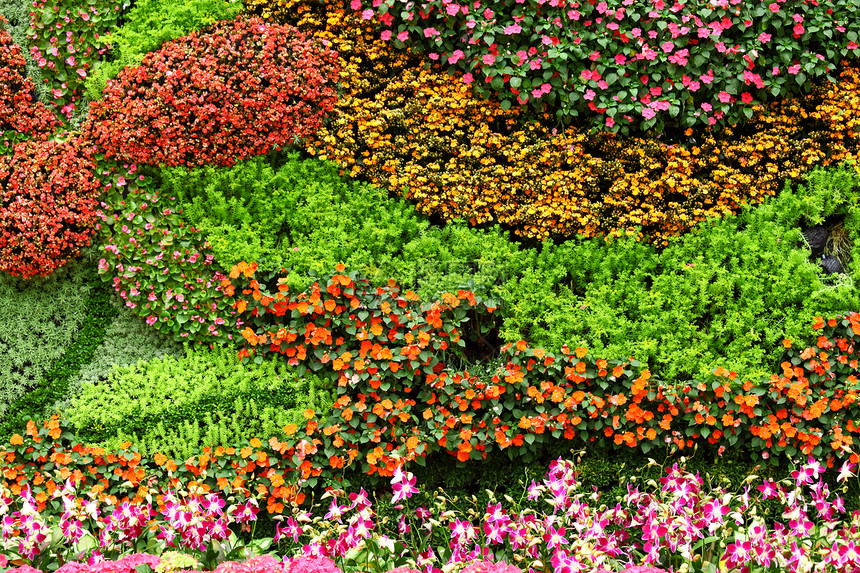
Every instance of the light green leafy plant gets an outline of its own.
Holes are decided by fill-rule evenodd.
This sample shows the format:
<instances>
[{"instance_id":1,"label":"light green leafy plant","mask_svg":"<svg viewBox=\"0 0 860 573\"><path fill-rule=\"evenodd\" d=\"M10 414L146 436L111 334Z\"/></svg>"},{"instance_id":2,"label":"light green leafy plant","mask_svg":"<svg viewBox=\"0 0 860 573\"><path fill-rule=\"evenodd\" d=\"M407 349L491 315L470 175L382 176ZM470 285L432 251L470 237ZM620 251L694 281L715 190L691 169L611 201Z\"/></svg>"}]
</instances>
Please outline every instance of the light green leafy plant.
<instances>
[{"instance_id":1,"label":"light green leafy plant","mask_svg":"<svg viewBox=\"0 0 860 573\"><path fill-rule=\"evenodd\" d=\"M839 281L824 275L802 240L801 227L835 217L845 217L845 228L856 236L855 198L860 178L849 169L813 172L806 185L794 190L788 185L782 194L770 202L744 211L741 215L703 223L662 250L628 239L611 242L595 239L545 246L535 266L508 283L509 300L503 335L510 342L523 338L549 349L581 343L606 359L633 357L649 366L657 379L679 381L698 378L719 366L735 371L743 378L767 375L775 369L782 354L782 339L805 339L814 315L831 316L855 310L860 302L852 277L857 271L853 264Z\"/></svg>"},{"instance_id":2,"label":"light green leafy plant","mask_svg":"<svg viewBox=\"0 0 860 573\"><path fill-rule=\"evenodd\" d=\"M269 360L258 364L238 361L234 351L229 349L197 350L186 349L185 355L178 357L169 355L132 365L114 367L107 380L84 385L81 392L72 399L68 411L69 423L84 441L112 446L130 438L142 451L179 454L207 445L229 445L247 435L276 435L285 424L298 422L307 408L323 411L331 406L333 400L318 378L309 375L299 379L285 364Z\"/></svg>"},{"instance_id":3,"label":"light green leafy plant","mask_svg":"<svg viewBox=\"0 0 860 573\"><path fill-rule=\"evenodd\" d=\"M85 260L78 260L70 263L46 278L18 279L5 274L0 277L0 419L4 416L9 406L38 384L45 373L73 341L86 314L86 305L92 285L86 281L88 273Z\"/></svg>"},{"instance_id":4,"label":"light green leafy plant","mask_svg":"<svg viewBox=\"0 0 860 573\"><path fill-rule=\"evenodd\" d=\"M427 297L469 285L473 290L500 289L506 277L517 272L528 261L532 251L523 251L498 229L482 231L457 223L438 228L414 213L412 207L402 200L391 199L383 189L339 176L337 166L316 160L301 161L295 153L277 170L262 157L226 169L206 168L191 170L183 168L163 169L160 174L162 193L177 197L185 222L201 231L211 245L216 260L225 271L241 261L257 262L261 270L289 269L288 281L292 290L302 289L341 262L349 269L361 270L373 283L383 285L391 278Z\"/></svg>"}]
</instances>

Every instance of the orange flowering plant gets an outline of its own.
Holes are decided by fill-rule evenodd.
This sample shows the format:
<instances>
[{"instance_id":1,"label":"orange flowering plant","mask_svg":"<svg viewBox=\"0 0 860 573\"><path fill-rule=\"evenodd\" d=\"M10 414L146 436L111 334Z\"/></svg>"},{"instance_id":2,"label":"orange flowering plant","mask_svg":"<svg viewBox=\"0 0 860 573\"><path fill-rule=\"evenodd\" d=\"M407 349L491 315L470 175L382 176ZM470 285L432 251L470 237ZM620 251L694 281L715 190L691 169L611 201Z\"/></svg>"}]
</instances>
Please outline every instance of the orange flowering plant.
<instances>
[{"instance_id":1,"label":"orange flowering plant","mask_svg":"<svg viewBox=\"0 0 860 573\"><path fill-rule=\"evenodd\" d=\"M820 335L814 346L795 350L792 341L784 341L787 352L782 372L758 383L738 381L733 373L717 368L711 379L673 388L663 386L635 363L594 359L585 348L567 349L555 356L521 342L503 349L502 366L489 378L466 373L427 369L410 358L398 361L410 372L408 388L396 378L365 372L379 362L368 352L364 369L355 373L359 356L325 362L335 376L347 376L347 383L338 387L338 405L329 415L308 410L305 423L285 427L286 438L250 439L229 448L205 448L186 460L172 460L160 453L144 459L129 443L114 453L78 443L55 416L40 428L31 420L23 436L16 433L0 450L3 468L0 483L15 493L28 483L42 505L63 480L71 478L95 497L115 501L144 499L158 484L193 483L206 490L238 492L263 498L270 513L280 513L288 503L304 501L299 485L340 479L344 467L360 463L367 472L390 476L398 463L421 460L431 451L448 451L462 460L484 457L493 447L507 449L511 456L529 456L536 444L554 439L612 440L618 447L635 447L645 451L669 441L679 448L692 447L696 441L761 449L764 457L803 454L831 462L839 456L858 462L852 441L858 430L856 343L860 334L860 314L815 322ZM318 360L313 342L300 360L313 369ZM313 315L320 319L326 314L323 295ZM253 350L274 345L258 338ZM297 307L284 314L307 319Z\"/></svg>"},{"instance_id":2,"label":"orange flowering plant","mask_svg":"<svg viewBox=\"0 0 860 573\"><path fill-rule=\"evenodd\" d=\"M695 441L749 447L770 453L851 455L852 409L856 395L853 329L848 339L843 325L857 326L860 314L831 320L830 331L818 338L818 346L793 357L790 345L786 347L789 365L795 360L802 366L792 372L796 387L775 374L771 380L739 381L734 373L718 367L708 379L669 385L655 379L635 361L596 359L583 347L552 354L521 341L503 348L498 367L487 375L476 375L449 365L448 342L462 342L456 309L466 302L489 313L493 308L465 291L442 297L442 302L429 306L421 320L407 310L405 319L392 308L408 309L408 292L393 305L384 300L370 307L351 275L334 274L323 288L320 284L295 299L263 291L259 282L252 279L247 288L230 283L231 287L252 297L235 301L236 309L254 318L269 314L282 320L254 330L251 318L243 334L247 344L242 354L284 352L292 363L326 373L339 384L335 411L319 424L332 447L323 446L329 464L337 468L359 460L365 472L389 474L399 459L419 459L435 448L448 451L462 461L484 457L493 447L508 448L511 456L530 456L530 446L553 439L579 437L589 441L610 437L617 446L638 447L647 452L656 445L673 444L679 448L692 447ZM786 423L775 440L762 439L760 428L770 426L774 418ZM822 349L839 348L840 359L822 362ZM376 294L399 297L399 291L394 284ZM242 276L235 267L230 280ZM826 451L821 444L838 444ZM820 359L803 362L815 354ZM346 336L338 336L337 325Z\"/></svg>"}]
</instances>

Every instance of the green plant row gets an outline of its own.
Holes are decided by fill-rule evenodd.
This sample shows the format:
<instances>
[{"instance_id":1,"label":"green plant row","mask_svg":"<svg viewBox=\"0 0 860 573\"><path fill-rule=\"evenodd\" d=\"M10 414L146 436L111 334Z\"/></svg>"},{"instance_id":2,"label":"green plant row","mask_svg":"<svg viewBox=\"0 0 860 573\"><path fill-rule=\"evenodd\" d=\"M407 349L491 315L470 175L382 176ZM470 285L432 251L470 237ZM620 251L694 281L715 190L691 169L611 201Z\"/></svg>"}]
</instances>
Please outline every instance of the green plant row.
<instances>
[{"instance_id":1,"label":"green plant row","mask_svg":"<svg viewBox=\"0 0 860 573\"><path fill-rule=\"evenodd\" d=\"M509 343L522 339L551 350L580 343L607 358L636 357L660 380L684 380L707 374L718 364L744 377L756 377L773 371L779 363L782 339L804 339L814 316L844 313L858 309L856 248L860 217L856 208L860 176L851 166L812 172L805 183L794 188L788 184L780 195L764 205L746 208L740 215L705 222L662 249L629 239L574 239L558 244L547 242L537 248L519 244L498 228L478 230L453 222L440 230L412 212L400 199L389 199L379 189L339 177L333 165L291 157L278 169L257 158L229 169L165 170L155 180L162 196L176 196L175 208L187 226L200 230L199 244L211 244L216 266L223 272L240 261L256 261L262 271L286 268L289 288L300 290L338 263L362 272L377 286L392 278L427 299L465 287L501 300L503 324L498 337ZM825 223L830 237L826 254L839 260L844 272L828 276L812 256L801 230Z\"/></svg>"},{"instance_id":2,"label":"green plant row","mask_svg":"<svg viewBox=\"0 0 860 573\"><path fill-rule=\"evenodd\" d=\"M55 402L65 397L70 380L75 377L82 367L93 360L96 350L103 341L106 328L117 312L115 307L111 304L112 293L107 285L97 283L95 268L89 267L87 279L93 287L90 291L85 303L85 315L80 323L74 338L68 345L59 347L61 354L45 373L38 379L38 383L10 405L5 414L0 420L0 436L6 437L21 430L29 419L41 419L52 413L45 410ZM45 341L48 345L52 341Z\"/></svg>"},{"instance_id":3,"label":"green plant row","mask_svg":"<svg viewBox=\"0 0 860 573\"><path fill-rule=\"evenodd\" d=\"M288 424L297 424L304 420L303 412L309 408L320 411L329 411L333 402L331 392L324 391L322 382L313 375L298 376L282 362L267 361L259 365L239 362L233 350L194 350L186 346L185 355L177 357L170 355L137 364L113 368L106 381L83 385L81 393L71 399L67 412L70 427L85 443L115 449L128 439L146 456L159 452L177 459L185 459L202 447L230 446L248 435L267 436L283 436L282 429Z\"/></svg>"}]
</instances>

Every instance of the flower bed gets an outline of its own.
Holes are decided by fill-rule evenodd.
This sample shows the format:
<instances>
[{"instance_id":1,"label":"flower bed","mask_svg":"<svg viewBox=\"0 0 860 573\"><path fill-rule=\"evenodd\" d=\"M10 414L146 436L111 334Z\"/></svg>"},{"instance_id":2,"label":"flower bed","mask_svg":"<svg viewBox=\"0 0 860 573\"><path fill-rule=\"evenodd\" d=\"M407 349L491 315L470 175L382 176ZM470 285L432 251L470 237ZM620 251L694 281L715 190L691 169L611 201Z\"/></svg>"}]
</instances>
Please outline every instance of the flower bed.
<instances>
[{"instance_id":1,"label":"flower bed","mask_svg":"<svg viewBox=\"0 0 860 573\"><path fill-rule=\"evenodd\" d=\"M185 460L126 444L114 449L82 442L59 416L15 429L0 451L0 535L5 549L50 572L67 559L93 561L66 570L202 570L245 571L438 569L481 560L473 570L625 571L639 566L709 571L753 567L801 570L810 563L839 570L860 566L856 520L817 478L841 462L840 485L860 459L854 448L858 402L856 346L860 335L860 314L835 312L816 318L809 343L783 340L781 363L770 377L740 376L720 366L697 379L661 380L633 359L607 360L580 343L546 351L523 339L501 347L494 361L476 360L474 346L497 328L502 302L464 287L424 300L392 280L380 287L341 265L296 289L287 271L249 261L222 268L199 231L176 209L176 199L155 185L167 166L224 166L295 143L416 201L424 213L506 223L525 237L614 234L649 238L659 245L703 219L761 200L814 165L857 159L856 70L846 61L841 83L745 113L751 123L737 129L666 132L665 139L586 133L582 125L554 131L545 122L525 123L525 110L476 99L467 83L418 66L418 60L372 39L371 15L342 6L303 5L290 14L286 3L271 16L294 19L299 28L251 19L224 23L166 44L112 81L76 139L18 143L6 161L12 195L33 194L42 173L63 192L81 188L80 199L61 199L85 214L64 224L80 234L61 242L64 252L41 257L52 236L24 224L5 240L30 238L36 255L12 245L12 271L29 276L60 265L88 238L97 216L103 256L99 266L127 307L160 333L189 341L187 363L210 375L201 345L221 345L219 370L229 372L233 353L257 363L279 359L289 375L267 363L249 376L322 378L337 398L316 410L285 398L297 419L276 436L233 435L222 447L182 448ZM630 488L613 509L575 491L574 467L557 461L543 485L534 484L524 495L528 501L547 501L544 513L494 503L468 514L408 506L416 484L409 470L445 453L463 464L501 451L520 464L551 444L604 444L649 455L655 448L741 450L778 463L807 458L787 485L764 481L757 499L712 488L675 467L649 491ZM347 473L393 480L396 523L375 519L368 493L335 490ZM221 381L240 386L244 375L239 370L207 379L207 393L178 402L169 422L190 422L189 437L206 418L182 412L219 406ZM153 424L151 417L130 415L118 426L79 415L82 434L109 441ZM649 122L672 103L650 89L631 107ZM258 507L277 523L272 539L249 541ZM56 125L36 116L14 126L16 140L30 130L38 141ZM810 195L803 200L841 206L838 217L853 218L856 200ZM299 554L299 560L234 561L245 551ZM298 508L326 488L333 505L314 516ZM163 551L173 543L194 557L139 557L144 550ZM593 65L583 85L592 90L609 76ZM810 220L838 213L813 204L802 213ZM763 515L766 502L781 503L778 526ZM50 150L84 150L52 164ZM138 392L164 401L177 386L165 384L161 394ZM22 64L12 48L5 51L13 72ZM86 201L105 190L99 213ZM805 255L794 255L799 268L814 272ZM70 165L81 182L58 175ZM804 14L818 18L822 12L805 3ZM242 386L243 396L257 397L257 388ZM272 167L283 160L277 153L266 159Z\"/></svg>"},{"instance_id":2,"label":"flower bed","mask_svg":"<svg viewBox=\"0 0 860 573\"><path fill-rule=\"evenodd\" d=\"M776 2L714 2L706 5L637 0L572 3L532 1L492 2L471 6L454 2L427 2L418 9L412 2L375 2L352 0L350 7L378 24L380 38L400 48L414 45L431 60L461 72L465 83L475 82L479 95L497 97L505 108L529 102L538 110L552 109L564 123L582 115L587 123L626 134L632 128L663 130L667 125L732 125L753 116L755 103L802 92L809 81L829 74L843 57L860 55L860 18L848 6L791 0Z\"/></svg>"},{"instance_id":3,"label":"flower bed","mask_svg":"<svg viewBox=\"0 0 860 573\"><path fill-rule=\"evenodd\" d=\"M255 526L258 511L254 499L210 492L191 482L188 489L174 480L153 491L152 500L104 504L80 497L71 481L53 491L50 510L25 488L17 499L0 496L5 521L0 540L16 564L31 563L47 570L69 559L58 571L142 573L203 570L264 573L366 571L401 573L456 571L464 573L518 573L525 571L660 573L686 567L701 571L805 571L814 566L847 573L860 565L860 552L856 550L859 511L842 523L843 497L832 494L822 480L823 466L811 458L780 483L770 480L736 493L706 484L701 478L673 466L656 482L629 485L627 493L613 508L600 503L600 496L581 491L574 463L560 459L552 463L544 480L527 486L527 501L508 499L463 511L443 495L430 507L414 503L415 477L397 467L393 477L391 503L401 510L395 524L378 520L368 492L331 490L328 511L316 504L307 511L295 511L278 525L274 537L246 545L229 526ZM778 508L775 523L768 523L757 509L768 500ZM837 484L851 478L854 464L847 463L840 469ZM49 541L47 535L53 526L62 532ZM264 552L243 563L231 560ZM39 571L25 564L18 573ZM162 556L139 552L142 546ZM387 535L394 530L400 535L396 540Z\"/></svg>"},{"instance_id":4,"label":"flower bed","mask_svg":"<svg viewBox=\"0 0 860 573\"><path fill-rule=\"evenodd\" d=\"M61 482L71 476L102 499L143 498L149 492L145 475L163 481L178 476L203 479L212 490L251 490L264 497L269 512L280 513L297 492L292 483L328 483L353 463L369 474L390 475L404 462L420 461L432 451L446 451L464 461L483 458L494 448L507 449L512 459L527 459L534 445L560 439L593 441L611 438L617 446L648 450L665 442L692 449L696 441L737 448L746 447L774 460L813 454L831 466L839 457L859 461L853 450L857 401L857 361L852 357L860 324L858 314L815 324L822 333L816 346L797 351L790 348L781 373L762 383L734 381L734 374L717 369L712 379L681 387L664 387L633 364L595 360L584 347L555 356L522 343L506 349L505 364L491 379L436 368L442 363L428 351L433 337L416 330L410 343L408 327L396 357L370 326L367 344L355 353L329 354L337 324L315 324L314 318L335 317L351 305L338 303L338 297L355 300L351 278L338 274L328 286L345 292L283 302L251 288L249 294L260 294L260 317L268 307L296 320L262 332L251 329L244 334L252 348L283 351L296 362L340 381L333 413L306 411L307 423L287 426L285 438L251 439L238 447L207 449L182 463L157 453L149 462L133 450L110 452L78 443L56 417L40 429L31 421L26 436L13 435L10 446L0 452L7 468L2 476L15 494L28 485L42 504ZM370 315L344 328L362 329L391 312ZM408 312L404 308L385 318L403 324ZM60 468L54 478L41 465L50 460ZM458 333L448 325L445 331L454 342ZM303 332L293 338L290 331L300 324ZM394 377L380 378L381 371L394 372ZM456 309L460 303L451 298L449 305ZM442 348L439 336L432 344Z\"/></svg>"},{"instance_id":5,"label":"flower bed","mask_svg":"<svg viewBox=\"0 0 860 573\"><path fill-rule=\"evenodd\" d=\"M531 124L520 107L502 110L498 99L483 100L456 75L450 76L437 66L423 67L424 60L395 49L390 43L378 38L378 29L345 5L287 3L260 9L271 18L289 22L328 39L341 57L341 81L345 92L332 113L332 121L304 144L312 155L333 161L353 177L365 178L395 194L405 194L422 213L479 224L497 222L508 226L518 235L529 238L616 235L644 236L663 246L670 237L690 230L697 222L739 210L742 203L758 203L777 192L787 178L800 179L813 165L834 163L857 156L857 137L853 130L840 131L833 121L849 121L858 98L852 91L857 71L850 63L842 67L838 86L816 83L809 93L747 108L754 113L744 126L716 131L705 128L675 134L622 137L605 133L594 134L579 124L560 130L552 117Z\"/></svg>"}]
</instances>

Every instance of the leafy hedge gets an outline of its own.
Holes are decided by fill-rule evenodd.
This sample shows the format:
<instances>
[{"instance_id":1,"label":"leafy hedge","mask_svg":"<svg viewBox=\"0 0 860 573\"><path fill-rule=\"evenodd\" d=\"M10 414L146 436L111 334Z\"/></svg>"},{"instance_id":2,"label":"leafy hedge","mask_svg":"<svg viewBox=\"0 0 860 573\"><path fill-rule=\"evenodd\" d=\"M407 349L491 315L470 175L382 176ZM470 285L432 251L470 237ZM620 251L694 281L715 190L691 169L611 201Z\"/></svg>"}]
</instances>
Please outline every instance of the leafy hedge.
<instances>
[{"instance_id":1,"label":"leafy hedge","mask_svg":"<svg viewBox=\"0 0 860 573\"><path fill-rule=\"evenodd\" d=\"M129 162L174 165L230 165L249 156L266 153L274 146L282 146L313 133L320 125L324 114L333 107L337 72L335 54L321 42L291 28L251 19L220 23L205 33L194 32L147 55L140 66L126 69L106 89L104 98L92 104L88 118L82 129L84 137L103 151L106 157Z\"/></svg>"},{"instance_id":2,"label":"leafy hedge","mask_svg":"<svg viewBox=\"0 0 860 573\"><path fill-rule=\"evenodd\" d=\"M6 436L23 428L30 419L40 419L57 411L53 405L67 396L71 381L83 367L91 362L104 337L106 326L115 313L106 285L92 284L96 277L93 269L80 262L74 262L66 269L61 270L46 279L31 279L26 285L13 283L6 279L0 297L4 318L0 342L5 348L0 366L3 370L2 379L7 382L3 393L14 401L0 404L5 413L0 420L0 436Z\"/></svg>"},{"instance_id":3,"label":"leafy hedge","mask_svg":"<svg viewBox=\"0 0 860 573\"><path fill-rule=\"evenodd\" d=\"M802 340L813 317L849 312L860 302L852 285L857 267L849 253L841 254L848 275L827 278L802 244L801 227L841 217L840 236L857 235L858 220L853 198L860 178L852 168L812 172L807 184L794 191L789 187L768 204L699 227L662 250L627 238L609 242L596 238L559 244L545 243L540 250L519 246L498 232L479 232L454 222L441 231L430 231L426 221L404 211L404 204L386 198L377 188L340 179L331 165L290 158L277 171L260 158L225 169L165 169L153 178L125 173L120 186L117 174L107 182L115 191L106 204L102 272L132 311L166 335L199 342L234 341L243 327L232 306L236 300L221 287L228 264L244 254L254 260L261 274L289 268L281 277L292 292L300 292L336 263L362 272L373 286L384 286L390 277L427 300L464 288L495 299L500 309L475 337L469 360L491 356L499 345L495 326L504 342L524 340L551 350L579 343L610 359L634 356L662 381L678 382L709 373L716 363L745 377L760 377L780 364L783 338ZM472 281L464 282L473 267Z\"/></svg>"},{"instance_id":4,"label":"leafy hedge","mask_svg":"<svg viewBox=\"0 0 860 573\"><path fill-rule=\"evenodd\" d=\"M104 332L104 337L95 349L92 356L68 382L66 393L56 398L51 408L55 412L68 411L71 399L79 394L85 385L97 384L106 385L113 370L118 366L127 366L167 356L179 356L183 354L183 346L146 325L140 318L127 308L115 294L109 285L94 277L100 283L97 288L105 293L107 305L104 314L112 319L101 325Z\"/></svg>"},{"instance_id":5,"label":"leafy hedge","mask_svg":"<svg viewBox=\"0 0 860 573\"><path fill-rule=\"evenodd\" d=\"M260 365L238 363L234 352L226 349L211 351L192 351L186 347L185 356L175 357L171 355L127 366L115 367L104 382L83 385L80 393L71 399L67 412L70 426L85 443L114 449L128 439L134 443L142 454L164 453L176 459L185 459L205 446L230 446L248 435L277 436L285 425L302 422L305 409L325 411L333 401L313 376L298 377L283 365L269 360Z\"/></svg>"},{"instance_id":6,"label":"leafy hedge","mask_svg":"<svg viewBox=\"0 0 860 573\"><path fill-rule=\"evenodd\" d=\"M162 170L154 182L162 196L176 197L175 207L186 224L200 232L200 239L210 243L216 264L226 270L242 261L255 261L262 272L289 268L288 280L291 289L304 290L315 278L342 263L349 268L359 270L375 285L383 285L391 278L427 298L468 285L473 290L498 290L506 276L517 274L528 259L520 256L520 248L498 229L478 231L459 223L433 227L426 218L418 216L407 202L389 199L385 190L339 176L335 165L315 160L301 160L294 153L277 170L260 157L223 169L209 167L198 169L175 168Z\"/></svg>"},{"instance_id":7,"label":"leafy hedge","mask_svg":"<svg viewBox=\"0 0 860 573\"><path fill-rule=\"evenodd\" d=\"M0 280L0 417L6 419L11 415L10 406L29 391L36 387L50 368L74 339L77 331L87 316L86 305L91 286L86 283L84 269L77 263L66 269L59 271L50 277L27 282L5 275ZM29 413L41 417L41 412Z\"/></svg>"},{"instance_id":8,"label":"leafy hedge","mask_svg":"<svg viewBox=\"0 0 860 573\"><path fill-rule=\"evenodd\" d=\"M860 190L860 175L852 167L815 171L794 191L789 184L778 196L761 205L746 208L740 215L703 223L661 250L626 237L608 242L601 239L573 240L555 245L545 244L535 262L506 283L503 338L511 343L521 339L550 350L579 341L599 355L610 357L634 356L662 380L680 381L704 376L717 365L737 372L742 378L756 378L774 370L782 358L781 339L803 340L814 315L833 316L860 308L856 282L860 277L857 258L846 252L842 255L846 275L826 276L812 257L800 230L827 221L841 220L836 235L844 250L860 232L860 220L855 198Z\"/></svg>"}]
</instances>

